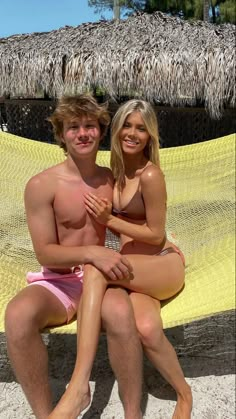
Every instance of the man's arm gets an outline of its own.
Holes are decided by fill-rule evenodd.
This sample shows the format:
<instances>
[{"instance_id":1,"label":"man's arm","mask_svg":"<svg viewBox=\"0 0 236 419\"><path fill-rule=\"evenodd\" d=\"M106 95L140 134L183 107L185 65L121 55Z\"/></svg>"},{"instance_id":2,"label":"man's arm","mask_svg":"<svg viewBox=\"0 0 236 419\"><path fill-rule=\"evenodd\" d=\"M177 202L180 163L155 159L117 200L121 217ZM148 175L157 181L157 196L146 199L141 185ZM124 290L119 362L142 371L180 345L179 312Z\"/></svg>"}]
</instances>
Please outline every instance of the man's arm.
<instances>
[{"instance_id":1,"label":"man's arm","mask_svg":"<svg viewBox=\"0 0 236 419\"><path fill-rule=\"evenodd\" d=\"M95 266L112 280L125 278L132 269L129 263L125 257L114 251L101 246L65 246L58 243L57 231L53 207L54 193L55 186L48 176L41 174L32 178L27 184L25 191L25 205L28 225L34 249L37 259L41 265L50 268L68 268L80 264L92 264Z\"/></svg>"}]
</instances>

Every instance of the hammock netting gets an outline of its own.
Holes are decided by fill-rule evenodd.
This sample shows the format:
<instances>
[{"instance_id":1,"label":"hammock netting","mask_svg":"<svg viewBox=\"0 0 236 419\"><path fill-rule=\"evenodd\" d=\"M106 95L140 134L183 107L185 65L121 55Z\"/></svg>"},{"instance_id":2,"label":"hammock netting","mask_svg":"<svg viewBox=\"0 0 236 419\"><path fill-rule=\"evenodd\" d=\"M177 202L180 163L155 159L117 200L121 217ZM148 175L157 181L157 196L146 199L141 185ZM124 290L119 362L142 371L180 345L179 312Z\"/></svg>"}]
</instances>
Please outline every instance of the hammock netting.
<instances>
[{"instance_id":1,"label":"hammock netting","mask_svg":"<svg viewBox=\"0 0 236 419\"><path fill-rule=\"evenodd\" d=\"M184 289L174 298L163 303L162 308L162 317L165 328L181 325L233 309L235 305L235 276L234 271L235 241L235 134L225 137L190 145L160 150L161 166L165 174L168 196L167 234L184 252L186 259L186 280ZM39 271L39 266L34 254L26 222L23 198L25 185L29 178L46 168L64 160L64 153L58 146L31 140L0 131L0 275L0 333L4 330L3 321L5 309L8 302L16 293L26 285L25 277L27 271ZM76 321L63 327L52 329L53 333L76 333ZM101 166L109 166L109 151L99 151L97 161ZM106 245L117 250L119 246L115 237L108 231Z\"/></svg>"}]
</instances>

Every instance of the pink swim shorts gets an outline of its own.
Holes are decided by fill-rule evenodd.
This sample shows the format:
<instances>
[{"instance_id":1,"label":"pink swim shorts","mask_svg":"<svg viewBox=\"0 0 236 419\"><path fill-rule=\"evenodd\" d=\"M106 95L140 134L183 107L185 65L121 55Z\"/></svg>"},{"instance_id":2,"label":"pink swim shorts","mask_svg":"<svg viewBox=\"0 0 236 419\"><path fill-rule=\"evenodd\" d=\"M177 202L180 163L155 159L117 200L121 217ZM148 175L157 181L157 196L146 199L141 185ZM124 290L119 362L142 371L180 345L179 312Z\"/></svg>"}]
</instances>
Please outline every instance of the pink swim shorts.
<instances>
[{"instance_id":1,"label":"pink swim shorts","mask_svg":"<svg viewBox=\"0 0 236 419\"><path fill-rule=\"evenodd\" d=\"M82 292L83 275L83 271L81 267L74 269L69 273L63 274L56 273L42 266L41 272L28 272L26 279L29 286L35 285L39 285L45 287L51 292L61 301L67 312L67 323L69 323L77 312L77 310Z\"/></svg>"}]
</instances>

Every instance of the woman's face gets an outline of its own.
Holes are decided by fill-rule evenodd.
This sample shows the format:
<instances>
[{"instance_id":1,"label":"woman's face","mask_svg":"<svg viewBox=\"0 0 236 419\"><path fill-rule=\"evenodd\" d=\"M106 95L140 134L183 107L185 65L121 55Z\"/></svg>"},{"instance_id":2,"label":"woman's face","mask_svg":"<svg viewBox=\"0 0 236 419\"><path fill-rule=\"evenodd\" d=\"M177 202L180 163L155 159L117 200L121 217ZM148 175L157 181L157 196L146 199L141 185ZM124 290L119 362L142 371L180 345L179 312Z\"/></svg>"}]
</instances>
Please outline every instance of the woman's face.
<instances>
[{"instance_id":1,"label":"woman's face","mask_svg":"<svg viewBox=\"0 0 236 419\"><path fill-rule=\"evenodd\" d=\"M120 131L119 136L121 147L123 152L129 154L134 154L142 152L146 146L150 139L150 136L147 130L140 112L139 111L135 111L128 115L121 130Z\"/></svg>"}]
</instances>

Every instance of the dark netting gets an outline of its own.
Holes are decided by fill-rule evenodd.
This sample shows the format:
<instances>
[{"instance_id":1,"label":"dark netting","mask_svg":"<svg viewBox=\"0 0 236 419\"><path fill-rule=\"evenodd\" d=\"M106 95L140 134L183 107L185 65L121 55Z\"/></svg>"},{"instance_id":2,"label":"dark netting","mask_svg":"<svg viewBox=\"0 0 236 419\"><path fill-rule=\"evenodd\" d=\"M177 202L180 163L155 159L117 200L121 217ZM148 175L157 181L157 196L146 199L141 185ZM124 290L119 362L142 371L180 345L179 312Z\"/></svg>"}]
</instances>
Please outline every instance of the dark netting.
<instances>
[{"instance_id":1,"label":"dark netting","mask_svg":"<svg viewBox=\"0 0 236 419\"><path fill-rule=\"evenodd\" d=\"M216 120L211 119L209 115L204 108L176 108L160 106L155 106L157 117L158 117L161 147L166 148L195 143L217 138L234 133L236 130L236 125L235 110L231 109L225 109L222 119ZM22 137L49 143L55 143L50 123L46 119L53 111L55 107L55 101L43 100L31 100L5 100L1 107L1 114L4 115L4 121L7 125L8 132ZM110 150L110 137L109 132L101 144L100 148L106 150ZM120 104L110 103L110 110L112 116Z\"/></svg>"}]
</instances>

